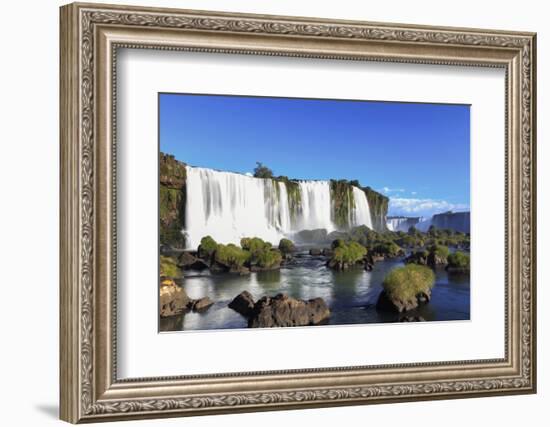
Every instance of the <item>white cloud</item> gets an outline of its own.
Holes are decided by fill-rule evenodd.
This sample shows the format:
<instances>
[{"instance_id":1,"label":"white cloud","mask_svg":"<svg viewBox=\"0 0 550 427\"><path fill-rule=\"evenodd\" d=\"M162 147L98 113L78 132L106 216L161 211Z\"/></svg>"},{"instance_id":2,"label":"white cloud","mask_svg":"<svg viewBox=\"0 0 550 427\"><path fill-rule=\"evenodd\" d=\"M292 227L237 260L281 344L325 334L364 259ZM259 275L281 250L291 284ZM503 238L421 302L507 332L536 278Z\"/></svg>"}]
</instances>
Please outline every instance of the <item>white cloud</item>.
<instances>
[{"instance_id":1,"label":"white cloud","mask_svg":"<svg viewBox=\"0 0 550 427\"><path fill-rule=\"evenodd\" d=\"M245 175L251 177L254 175L250 172L246 172Z\"/></svg>"},{"instance_id":2,"label":"white cloud","mask_svg":"<svg viewBox=\"0 0 550 427\"><path fill-rule=\"evenodd\" d=\"M418 193L416 191L412 191L411 193L412 195L416 195Z\"/></svg>"},{"instance_id":3,"label":"white cloud","mask_svg":"<svg viewBox=\"0 0 550 427\"><path fill-rule=\"evenodd\" d=\"M380 191L387 194L389 193L396 192L405 192L405 189L399 188L394 188L394 189L387 187L383 187L383 188L378 191Z\"/></svg>"},{"instance_id":4,"label":"white cloud","mask_svg":"<svg viewBox=\"0 0 550 427\"><path fill-rule=\"evenodd\" d=\"M450 203L444 200L413 198L390 198L389 205L389 214L393 216L401 215L404 216L430 216L434 214L452 210L455 211L465 210L469 209L469 205L463 204L458 204Z\"/></svg>"}]
</instances>

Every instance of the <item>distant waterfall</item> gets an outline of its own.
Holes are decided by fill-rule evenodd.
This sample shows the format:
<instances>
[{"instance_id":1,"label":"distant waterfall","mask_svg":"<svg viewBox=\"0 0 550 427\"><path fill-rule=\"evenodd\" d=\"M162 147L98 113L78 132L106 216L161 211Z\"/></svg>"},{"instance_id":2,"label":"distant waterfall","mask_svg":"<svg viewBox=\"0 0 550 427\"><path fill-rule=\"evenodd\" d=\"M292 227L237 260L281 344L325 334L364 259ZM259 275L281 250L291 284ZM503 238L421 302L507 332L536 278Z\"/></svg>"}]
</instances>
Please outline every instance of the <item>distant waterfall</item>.
<instances>
[{"instance_id":1,"label":"distant waterfall","mask_svg":"<svg viewBox=\"0 0 550 427\"><path fill-rule=\"evenodd\" d=\"M332 201L329 181L292 181L292 195L284 182L268 179L256 178L241 174L187 166L186 205L185 217L186 225L186 244L188 248L197 248L202 237L210 235L216 240L223 243L238 243L242 237L256 236L276 244L282 238L300 230L322 228L330 232L337 228L332 219ZM365 225L372 229L372 219L365 192L353 186L353 206L350 211L349 226Z\"/></svg>"},{"instance_id":2,"label":"distant waterfall","mask_svg":"<svg viewBox=\"0 0 550 427\"><path fill-rule=\"evenodd\" d=\"M404 231L404 232L408 231L411 226L418 228L418 224L423 220L421 217L388 217L386 222L387 228L391 231Z\"/></svg>"}]
</instances>

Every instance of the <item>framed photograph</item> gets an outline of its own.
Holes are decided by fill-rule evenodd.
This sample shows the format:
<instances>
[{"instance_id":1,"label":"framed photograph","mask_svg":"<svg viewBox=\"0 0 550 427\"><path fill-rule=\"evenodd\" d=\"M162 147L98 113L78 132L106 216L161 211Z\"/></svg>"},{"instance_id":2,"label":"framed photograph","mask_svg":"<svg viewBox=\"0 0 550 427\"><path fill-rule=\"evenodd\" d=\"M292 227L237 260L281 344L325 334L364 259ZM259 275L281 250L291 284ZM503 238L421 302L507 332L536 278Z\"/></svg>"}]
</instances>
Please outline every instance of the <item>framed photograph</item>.
<instances>
[{"instance_id":1,"label":"framed photograph","mask_svg":"<svg viewBox=\"0 0 550 427\"><path fill-rule=\"evenodd\" d=\"M61 8L61 218L60 349L61 419L74 423L85 422L528 393L536 392L536 312L535 33L436 27L74 3Z\"/></svg>"}]
</instances>

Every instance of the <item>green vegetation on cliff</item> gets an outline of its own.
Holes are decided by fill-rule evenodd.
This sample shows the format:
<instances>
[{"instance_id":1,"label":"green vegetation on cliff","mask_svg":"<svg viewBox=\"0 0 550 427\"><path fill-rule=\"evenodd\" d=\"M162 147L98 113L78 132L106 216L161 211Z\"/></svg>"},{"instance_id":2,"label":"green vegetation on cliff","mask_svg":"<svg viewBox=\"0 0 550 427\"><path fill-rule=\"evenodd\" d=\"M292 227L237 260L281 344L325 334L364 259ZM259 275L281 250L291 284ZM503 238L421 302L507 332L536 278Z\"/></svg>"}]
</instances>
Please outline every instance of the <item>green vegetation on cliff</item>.
<instances>
[{"instance_id":1,"label":"green vegetation on cliff","mask_svg":"<svg viewBox=\"0 0 550 427\"><path fill-rule=\"evenodd\" d=\"M185 240L182 231L185 225L185 205L186 199L185 186L187 177L185 164L178 161L171 155L160 153L159 162L159 187L160 243L180 248L184 248Z\"/></svg>"},{"instance_id":2,"label":"green vegetation on cliff","mask_svg":"<svg viewBox=\"0 0 550 427\"><path fill-rule=\"evenodd\" d=\"M393 300L408 301L415 299L419 293L424 293L428 295L435 282L435 273L429 268L421 265L413 264L409 264L405 266L393 269L385 278L383 282L383 287L389 298Z\"/></svg>"},{"instance_id":3,"label":"green vegetation on cliff","mask_svg":"<svg viewBox=\"0 0 550 427\"><path fill-rule=\"evenodd\" d=\"M170 257L160 255L160 276L166 276L172 278L177 278L183 276L180 270L177 266L176 260Z\"/></svg>"},{"instance_id":4,"label":"green vegetation on cliff","mask_svg":"<svg viewBox=\"0 0 550 427\"><path fill-rule=\"evenodd\" d=\"M332 204L332 219L338 228L347 228L350 224L350 216L355 204L352 187L347 180L330 180L330 188Z\"/></svg>"},{"instance_id":5,"label":"green vegetation on cliff","mask_svg":"<svg viewBox=\"0 0 550 427\"><path fill-rule=\"evenodd\" d=\"M386 221L387 214L388 210L389 198L367 186L362 188L366 195L370 210L373 223L373 227L376 231L383 232L387 230Z\"/></svg>"}]
</instances>

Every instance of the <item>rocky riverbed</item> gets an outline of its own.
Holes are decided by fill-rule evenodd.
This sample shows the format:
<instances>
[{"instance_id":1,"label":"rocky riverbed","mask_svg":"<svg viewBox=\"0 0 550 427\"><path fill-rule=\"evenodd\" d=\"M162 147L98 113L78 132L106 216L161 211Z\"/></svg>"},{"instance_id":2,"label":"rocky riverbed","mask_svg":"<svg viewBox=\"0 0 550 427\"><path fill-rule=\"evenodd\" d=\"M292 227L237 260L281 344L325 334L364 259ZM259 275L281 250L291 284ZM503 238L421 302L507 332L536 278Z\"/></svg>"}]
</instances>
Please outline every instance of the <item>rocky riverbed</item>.
<instances>
[{"instance_id":1,"label":"rocky riverbed","mask_svg":"<svg viewBox=\"0 0 550 427\"><path fill-rule=\"evenodd\" d=\"M444 266L435 266L435 285L431 291L429 304L421 304L413 310L403 313L377 309L376 305L382 290L382 282L389 271L398 266L404 265L404 257L389 259L377 259L370 272L358 266L344 271L335 271L327 266L327 257L321 252L302 247L280 269L251 272L244 274L213 274L200 263L185 272L185 278L176 280L190 300L198 300L208 296L212 303L204 310L195 310L189 306L178 314L160 318L160 331L191 330L284 326L299 326L321 324L335 325L340 324L358 324L405 321L466 320L470 318L470 290L469 275L447 272ZM230 306L233 300L245 290L250 296L251 310L260 302L256 315L241 313ZM317 305L317 310L307 310L310 301ZM188 257L189 262L196 262Z\"/></svg>"}]
</instances>

